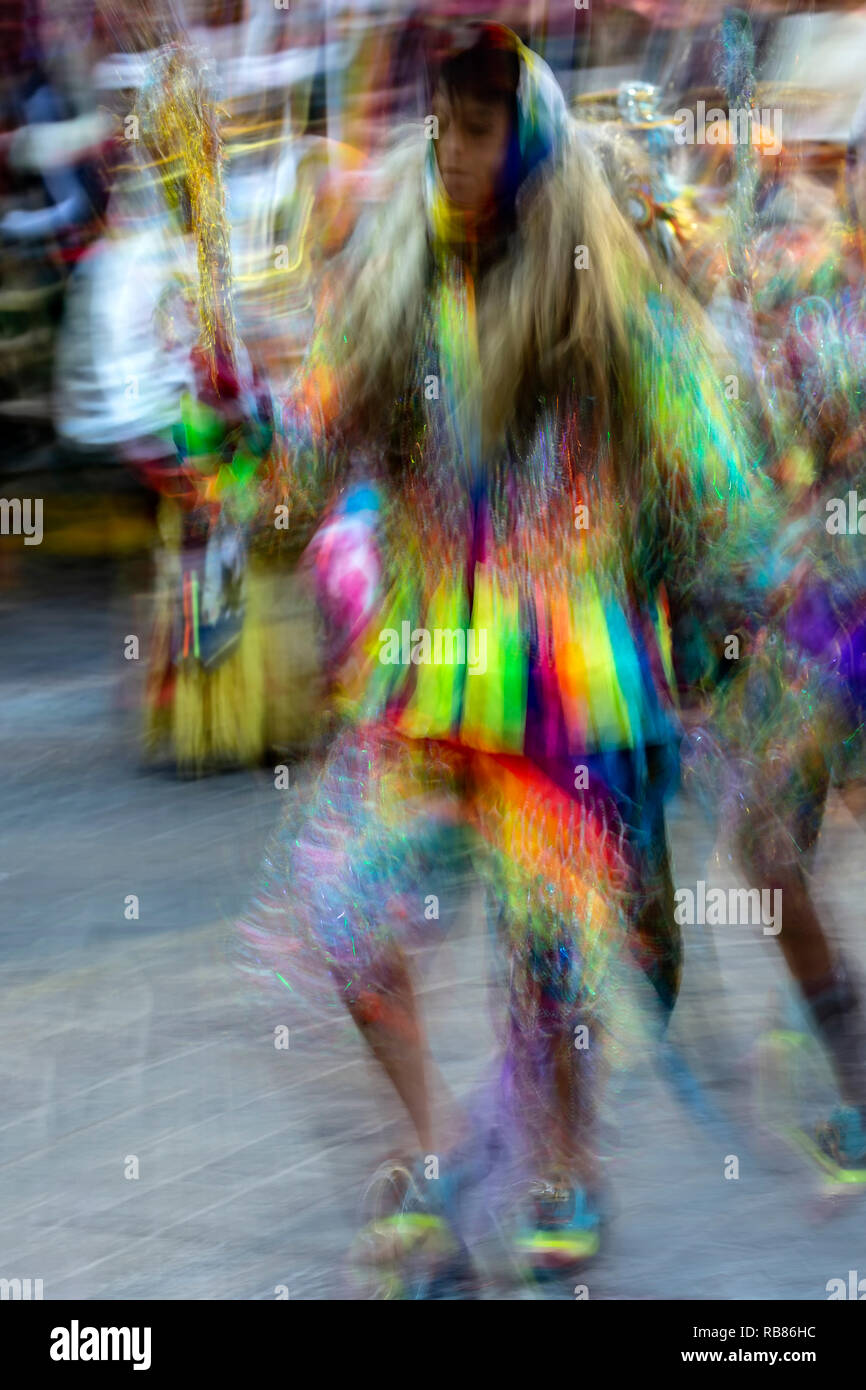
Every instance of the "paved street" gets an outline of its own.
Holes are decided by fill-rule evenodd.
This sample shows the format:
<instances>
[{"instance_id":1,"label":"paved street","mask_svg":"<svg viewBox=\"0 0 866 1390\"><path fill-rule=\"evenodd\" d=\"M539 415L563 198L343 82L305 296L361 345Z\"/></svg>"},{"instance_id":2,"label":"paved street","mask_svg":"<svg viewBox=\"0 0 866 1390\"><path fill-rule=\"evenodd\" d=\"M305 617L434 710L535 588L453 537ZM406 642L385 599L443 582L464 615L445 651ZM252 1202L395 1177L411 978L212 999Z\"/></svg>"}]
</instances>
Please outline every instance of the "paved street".
<instances>
[{"instance_id":1,"label":"paved street","mask_svg":"<svg viewBox=\"0 0 866 1390\"><path fill-rule=\"evenodd\" d=\"M45 1298L272 1299L283 1285L291 1299L357 1298L346 1256L370 1174L405 1138L399 1114L345 1017L312 1015L278 984L263 997L232 966L232 923L253 882L262 846L281 806L268 769L189 782L139 767L135 736L135 681L122 660L122 640L143 610L144 568L40 568L30 562L21 583L0 589L0 742L6 789L0 805L0 1277L42 1278ZM667 1065L637 1031L635 980L625 981L620 1014L629 1036L608 1093L603 1140L613 1213L604 1252L583 1277L591 1299L824 1299L827 1280L866 1270L866 1200L821 1201L816 1176L772 1134L768 1121L786 1114L780 1085L762 1100L757 1061L761 1036L784 1015L785 986L777 945L757 928L687 928L687 971ZM451 938L418 968L432 1044L450 1092L473 1103L495 1054L489 972L479 893L467 885L454 905ZM864 965L863 917L866 872L863 833L840 802L832 802L817 864L818 897ZM711 828L694 805L680 797L671 811L676 883L726 882ZM510 1272L504 1248L490 1237L483 1243L491 1297L541 1297ZM140 898L139 921L123 917L128 894ZM274 1027L290 1027L289 1050L274 1047ZM724 1178L728 1155L739 1159L739 1179ZM808 1091L821 1108L821 1076Z\"/></svg>"}]
</instances>

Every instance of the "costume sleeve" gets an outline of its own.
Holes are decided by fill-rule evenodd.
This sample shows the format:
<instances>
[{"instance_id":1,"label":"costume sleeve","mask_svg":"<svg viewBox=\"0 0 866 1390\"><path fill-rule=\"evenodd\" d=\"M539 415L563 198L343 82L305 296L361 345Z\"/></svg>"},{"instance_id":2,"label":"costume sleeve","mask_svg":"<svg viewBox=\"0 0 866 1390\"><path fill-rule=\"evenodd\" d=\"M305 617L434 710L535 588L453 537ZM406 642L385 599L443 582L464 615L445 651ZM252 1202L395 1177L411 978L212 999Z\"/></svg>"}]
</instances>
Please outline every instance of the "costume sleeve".
<instances>
[{"instance_id":1,"label":"costume sleeve","mask_svg":"<svg viewBox=\"0 0 866 1390\"><path fill-rule=\"evenodd\" d=\"M274 393L276 487L290 510L292 521L305 525L319 519L348 471L349 455L347 418L350 392L346 382L345 353L339 311L337 285L321 286L317 324L303 363L284 389Z\"/></svg>"},{"instance_id":2,"label":"costume sleeve","mask_svg":"<svg viewBox=\"0 0 866 1390\"><path fill-rule=\"evenodd\" d=\"M713 811L750 852L763 843L775 864L797 855L804 838L797 816L808 801L808 781L833 735L834 705L826 696L826 676L797 635L791 621L801 596L810 592L814 582L813 530L795 523L785 491L769 475L776 456L750 420L749 402L737 401L735 368L717 364L688 308L679 314L668 301L650 301L648 318L641 330L642 356L636 367L644 402L642 483L654 507L650 520L657 526L673 608L697 615L715 661L698 681L711 696L701 729L693 728L683 746L684 764L712 799Z\"/></svg>"},{"instance_id":3,"label":"costume sleeve","mask_svg":"<svg viewBox=\"0 0 866 1390\"><path fill-rule=\"evenodd\" d=\"M290 390L274 399L275 433L275 474L276 492L289 509L293 522L308 523L316 520L323 512L340 479L344 454L341 442L331 427L317 389L316 374L306 373L297 379Z\"/></svg>"},{"instance_id":4,"label":"costume sleeve","mask_svg":"<svg viewBox=\"0 0 866 1390\"><path fill-rule=\"evenodd\" d=\"M633 324L636 432L638 456L635 472L642 491L642 535L648 552L643 564L664 582L673 605L681 612L694 611L711 630L720 649L727 634L755 631L765 623L794 560L781 541L783 508L779 494L765 467L765 446L749 415L749 404L739 399L739 383L732 364L714 355L696 310L655 292Z\"/></svg>"}]
</instances>

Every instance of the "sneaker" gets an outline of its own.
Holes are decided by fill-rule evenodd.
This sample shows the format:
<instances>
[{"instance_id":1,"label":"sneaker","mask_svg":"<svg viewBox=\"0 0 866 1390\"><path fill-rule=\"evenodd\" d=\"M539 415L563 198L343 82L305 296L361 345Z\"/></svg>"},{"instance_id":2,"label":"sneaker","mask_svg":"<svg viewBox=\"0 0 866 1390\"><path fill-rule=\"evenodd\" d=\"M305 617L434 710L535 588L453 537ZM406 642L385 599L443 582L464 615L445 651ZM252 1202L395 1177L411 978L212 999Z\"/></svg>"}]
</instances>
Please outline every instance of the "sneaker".
<instances>
[{"instance_id":1,"label":"sneaker","mask_svg":"<svg viewBox=\"0 0 866 1390\"><path fill-rule=\"evenodd\" d=\"M863 1112L855 1108L839 1106L832 1113L828 1121L817 1130L815 1140L818 1160L837 1181L856 1183L866 1183L866 1125Z\"/></svg>"},{"instance_id":2,"label":"sneaker","mask_svg":"<svg viewBox=\"0 0 866 1390\"><path fill-rule=\"evenodd\" d=\"M569 1180L538 1181L531 1186L530 1195L535 1210L533 1221L517 1233L516 1252L537 1274L562 1272L595 1256L600 1247L601 1213L596 1202L585 1189L568 1181Z\"/></svg>"},{"instance_id":3,"label":"sneaker","mask_svg":"<svg viewBox=\"0 0 866 1390\"><path fill-rule=\"evenodd\" d=\"M396 1263L423 1250L432 1255L441 1256L452 1254L457 1244L441 1204L420 1186L418 1165L411 1169L396 1162L383 1165L374 1175L367 1189L366 1203L374 1207L375 1213L357 1237L355 1256L360 1264L387 1265Z\"/></svg>"},{"instance_id":4,"label":"sneaker","mask_svg":"<svg viewBox=\"0 0 866 1390\"><path fill-rule=\"evenodd\" d=\"M388 1299L470 1299L479 1297L479 1284L465 1243L454 1227L452 1185L425 1179L422 1162L410 1168L399 1164L385 1164L377 1171L368 1188L367 1199L378 1210L356 1238L352 1254L355 1265L377 1271L380 1292L373 1296Z\"/></svg>"}]
</instances>

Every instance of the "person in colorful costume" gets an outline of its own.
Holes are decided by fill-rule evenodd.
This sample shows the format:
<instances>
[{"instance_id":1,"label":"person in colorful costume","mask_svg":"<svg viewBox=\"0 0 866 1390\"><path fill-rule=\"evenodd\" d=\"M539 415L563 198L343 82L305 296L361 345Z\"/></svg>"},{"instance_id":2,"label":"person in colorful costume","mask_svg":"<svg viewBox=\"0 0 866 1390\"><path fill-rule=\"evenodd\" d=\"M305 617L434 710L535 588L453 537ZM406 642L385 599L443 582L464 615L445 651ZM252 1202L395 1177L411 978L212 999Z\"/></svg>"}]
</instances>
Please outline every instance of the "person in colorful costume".
<instances>
[{"instance_id":1,"label":"person in colorful costume","mask_svg":"<svg viewBox=\"0 0 866 1390\"><path fill-rule=\"evenodd\" d=\"M803 1131L798 1138L812 1158L838 1183L866 1182L866 991L851 959L837 949L825 929L811 895L807 859L817 842L831 785L849 799L866 776L866 570L858 521L851 527L850 496L865 488L862 464L863 418L862 394L866 371L866 310L863 261L856 226L846 221L834 193L799 170L790 169L763 192L754 258L753 301L763 364L761 388L773 434L774 470L789 507L778 548L800 557L779 643L764 655L762 677L734 693L737 721L747 717L754 732L747 766L735 781L741 806L749 808L738 829L744 861L765 885L782 891L786 925L778 941L836 1077L841 1102L814 1134Z\"/></svg>"},{"instance_id":2,"label":"person in colorful costume","mask_svg":"<svg viewBox=\"0 0 866 1390\"><path fill-rule=\"evenodd\" d=\"M161 297L157 321L163 344L176 352L194 340L189 356L189 380L175 425L126 449L130 464L159 495L158 524L161 542L145 704L145 748L151 756L168 747L179 772L187 775L259 761L275 740L268 641L270 576L250 563L257 532L275 543L273 516L263 525L259 495L269 469L271 437L270 402L235 326L229 226L225 206L219 121L201 65L185 39L175 39L160 50L139 101L142 141L140 179L161 170L164 197L178 237L193 240L197 274L175 277Z\"/></svg>"},{"instance_id":3,"label":"person in colorful costume","mask_svg":"<svg viewBox=\"0 0 866 1390\"><path fill-rule=\"evenodd\" d=\"M267 852L262 888L240 926L251 957L305 995L340 996L411 1114L421 1155L446 1152L431 1118L425 1045L406 957L409 944L436 931L424 903L436 898L455 828L468 827L492 897L499 950L508 965L509 1013L501 1088L534 1185L534 1208L517 1238L522 1256L535 1268L574 1262L598 1250L599 1223L592 1127L608 974L626 942L644 966L665 1012L676 1000L681 968L664 825L664 797L676 780L678 725L667 603L701 593L736 610L730 624L760 620L774 572L768 555L777 519L698 313L675 284L661 286L546 65L501 26L471 27L439 66L428 139L415 130L388 156L383 204L363 218L348 251L344 286L325 302L309 361L281 416L287 496L298 511L328 508L309 559L325 617L337 703L345 722L302 813L292 807ZM371 1234L374 1250L399 1248L456 1219L452 1198L461 1176L458 1158L443 1158L439 1187L412 1171L411 1190L433 1210L405 1210Z\"/></svg>"}]
</instances>

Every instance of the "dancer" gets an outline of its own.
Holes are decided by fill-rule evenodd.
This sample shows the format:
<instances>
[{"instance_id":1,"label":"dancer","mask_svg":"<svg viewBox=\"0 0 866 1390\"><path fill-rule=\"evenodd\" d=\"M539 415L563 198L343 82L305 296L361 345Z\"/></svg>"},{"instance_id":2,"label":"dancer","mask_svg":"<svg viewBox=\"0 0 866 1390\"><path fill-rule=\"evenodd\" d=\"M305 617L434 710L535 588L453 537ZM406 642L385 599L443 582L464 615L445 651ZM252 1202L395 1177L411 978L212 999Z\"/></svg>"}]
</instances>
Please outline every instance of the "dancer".
<instances>
[{"instance_id":1,"label":"dancer","mask_svg":"<svg viewBox=\"0 0 866 1390\"><path fill-rule=\"evenodd\" d=\"M784 625L785 642L767 655L765 680L743 692L754 735L749 757L752 768L739 787L747 813L740 821L738 838L744 863L763 886L781 890L785 917L778 943L834 1072L841 1101L815 1133L799 1135L808 1153L836 1182L866 1183L866 993L852 961L837 950L825 931L811 895L807 865L818 840L831 784L846 797L864 776L866 579L857 530L849 529L848 498L863 482L860 458L863 424L860 386L866 366L866 315L862 247L831 191L802 172L790 170L766 192L755 259L755 320L761 331L765 394L775 432L775 472L789 502L789 518L780 542L799 552L798 580ZM772 728L766 727L765 709L773 709Z\"/></svg>"},{"instance_id":2,"label":"dancer","mask_svg":"<svg viewBox=\"0 0 866 1390\"><path fill-rule=\"evenodd\" d=\"M676 999L682 958L674 919L662 804L676 777L677 729L667 599L707 590L719 605L737 576L734 626L764 609L766 584L753 565L774 534L773 500L754 490L740 423L697 312L675 285L660 284L547 67L506 29L486 24L461 31L436 69L426 130L409 134L388 159L383 203L363 219L347 253L345 280L322 306L319 330L302 379L283 411L287 496L303 506L332 502L311 558L327 620L336 700L346 722L301 819L291 811L268 851L261 892L242 929L257 959L308 992L317 978L339 994L412 1118L420 1154L411 1172L413 1203L369 1233L374 1258L393 1258L420 1241L459 1244L459 1190L466 1173L431 1117L427 1052L409 970L407 944L436 927L424 916L455 825L468 826L498 905L500 948L508 962L509 1026L504 1081L534 1200L517 1245L531 1268L570 1264L598 1250L600 1218L592 1120L602 1053L605 983L624 939L642 959L665 1009ZM425 1156L438 1155L440 1181L424 1181Z\"/></svg>"},{"instance_id":3,"label":"dancer","mask_svg":"<svg viewBox=\"0 0 866 1390\"><path fill-rule=\"evenodd\" d=\"M157 319L165 347L174 358L197 337L188 357L188 384L174 428L127 449L128 460L161 496L158 517L161 549L146 698L145 745L151 754L168 744L180 772L186 775L260 760L270 741L266 577L250 571L249 557L259 505L260 479L267 471L271 434L268 396L257 379L234 322L229 226L224 203L221 142L217 117L202 70L186 40L176 40L162 48L139 101L144 165L150 159L164 168L163 190L174 237L194 245L197 274L175 278L161 297Z\"/></svg>"}]
</instances>

